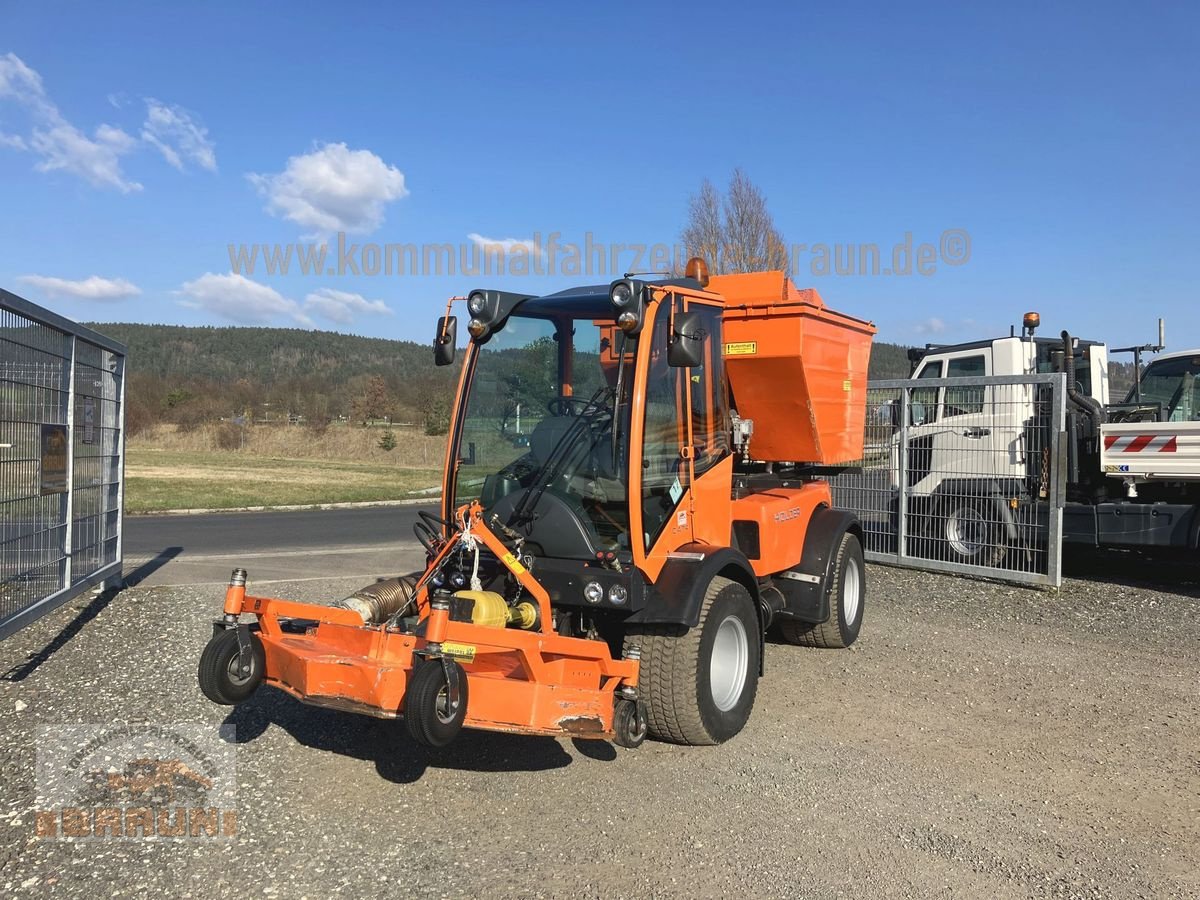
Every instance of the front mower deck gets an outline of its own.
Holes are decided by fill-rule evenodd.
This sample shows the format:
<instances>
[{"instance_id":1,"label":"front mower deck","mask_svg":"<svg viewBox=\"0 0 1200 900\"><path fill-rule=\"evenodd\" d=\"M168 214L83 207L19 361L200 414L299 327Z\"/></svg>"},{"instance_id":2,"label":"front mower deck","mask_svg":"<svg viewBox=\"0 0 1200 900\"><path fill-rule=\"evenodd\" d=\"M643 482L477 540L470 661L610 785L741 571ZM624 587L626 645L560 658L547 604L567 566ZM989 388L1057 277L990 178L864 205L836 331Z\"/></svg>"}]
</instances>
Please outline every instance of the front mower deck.
<instances>
[{"instance_id":1,"label":"front mower deck","mask_svg":"<svg viewBox=\"0 0 1200 900\"><path fill-rule=\"evenodd\" d=\"M637 684L637 660L613 660L603 642L534 631L486 627L463 622L447 621L440 652L463 667L469 686L465 727L530 734L565 735L605 739L613 737L615 692L623 684ZM259 635L265 654L264 680L306 703L385 718L402 716L407 687L429 644L422 636L380 626L365 626L357 613L339 608L246 596L240 610L258 615Z\"/></svg>"}]
</instances>

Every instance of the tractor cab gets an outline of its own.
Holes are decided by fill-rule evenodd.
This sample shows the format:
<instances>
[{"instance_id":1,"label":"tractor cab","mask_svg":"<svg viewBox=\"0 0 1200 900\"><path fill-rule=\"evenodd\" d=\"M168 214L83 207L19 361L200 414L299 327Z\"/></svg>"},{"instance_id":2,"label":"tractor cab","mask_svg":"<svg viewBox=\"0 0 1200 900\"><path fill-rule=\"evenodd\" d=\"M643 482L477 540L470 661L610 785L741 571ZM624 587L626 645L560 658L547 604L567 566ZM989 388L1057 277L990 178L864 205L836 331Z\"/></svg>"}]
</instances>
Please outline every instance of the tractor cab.
<instances>
[{"instance_id":1,"label":"tractor cab","mask_svg":"<svg viewBox=\"0 0 1200 900\"><path fill-rule=\"evenodd\" d=\"M642 586L630 577L634 567L644 570L696 536L694 506L699 483L714 486L704 497L727 507L707 517L712 544L728 546L731 477L730 420L721 360L721 300L690 278L649 282L629 279L534 297L491 291L475 291L467 299L470 335L452 425L443 490L445 519L472 500L481 503L485 519L520 535L526 554L536 560L555 604L637 608ZM450 568L446 575L452 585L469 574Z\"/></svg>"}]
</instances>

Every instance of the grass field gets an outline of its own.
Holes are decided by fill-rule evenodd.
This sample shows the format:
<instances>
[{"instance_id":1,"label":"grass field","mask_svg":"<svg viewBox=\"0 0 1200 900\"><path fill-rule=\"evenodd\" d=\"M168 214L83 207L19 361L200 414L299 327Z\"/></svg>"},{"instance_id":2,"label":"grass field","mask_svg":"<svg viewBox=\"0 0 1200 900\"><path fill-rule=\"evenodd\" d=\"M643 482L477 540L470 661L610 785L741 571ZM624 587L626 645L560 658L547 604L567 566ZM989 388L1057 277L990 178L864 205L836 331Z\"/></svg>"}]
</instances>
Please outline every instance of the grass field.
<instances>
[{"instance_id":1,"label":"grass field","mask_svg":"<svg viewBox=\"0 0 1200 900\"><path fill-rule=\"evenodd\" d=\"M416 493L440 485L440 471L436 468L409 468L386 462L266 457L232 452L143 449L130 447L127 453L126 478L126 511L132 513L171 509L298 505L403 499L423 495Z\"/></svg>"}]
</instances>

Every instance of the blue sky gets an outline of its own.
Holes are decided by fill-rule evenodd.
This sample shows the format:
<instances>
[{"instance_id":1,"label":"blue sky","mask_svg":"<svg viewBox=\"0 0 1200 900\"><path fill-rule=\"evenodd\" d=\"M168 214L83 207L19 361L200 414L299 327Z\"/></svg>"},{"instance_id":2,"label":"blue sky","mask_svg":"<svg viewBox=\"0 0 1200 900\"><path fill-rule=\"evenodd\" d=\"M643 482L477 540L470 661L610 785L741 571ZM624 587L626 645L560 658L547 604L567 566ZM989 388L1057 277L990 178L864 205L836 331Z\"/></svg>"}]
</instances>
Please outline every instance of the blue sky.
<instances>
[{"instance_id":1,"label":"blue sky","mask_svg":"<svg viewBox=\"0 0 1200 900\"><path fill-rule=\"evenodd\" d=\"M932 275L822 275L820 258L805 250L794 261L796 283L817 288L831 306L877 321L882 339L914 343L982 338L1039 309L1047 326L1121 344L1154 338L1156 316L1166 316L1171 346L1200 345L1196 267L1200 245L1200 8L1186 4L714 5L432 4L88 4L0 0L0 285L76 319L194 324L265 323L426 340L446 296L489 284L537 293L613 277L412 275L231 274L228 245L331 241L345 228L349 244L454 244L545 241L676 244L689 198L705 176L722 185L739 166L760 186L789 245L878 245L886 268L899 241L937 246L947 230L969 234L969 258L957 266L935 259Z\"/></svg>"}]
</instances>

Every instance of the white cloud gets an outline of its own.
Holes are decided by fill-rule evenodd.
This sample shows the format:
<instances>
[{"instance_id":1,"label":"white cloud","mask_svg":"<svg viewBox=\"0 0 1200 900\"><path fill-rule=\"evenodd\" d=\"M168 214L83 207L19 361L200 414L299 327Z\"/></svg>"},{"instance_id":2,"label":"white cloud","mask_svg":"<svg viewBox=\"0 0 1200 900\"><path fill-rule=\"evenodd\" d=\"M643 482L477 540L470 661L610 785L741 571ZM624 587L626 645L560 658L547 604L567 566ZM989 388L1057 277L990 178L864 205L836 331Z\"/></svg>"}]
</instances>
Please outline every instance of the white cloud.
<instances>
[{"instance_id":1,"label":"white cloud","mask_svg":"<svg viewBox=\"0 0 1200 900\"><path fill-rule=\"evenodd\" d=\"M265 324L281 319L289 319L298 324L310 327L314 324L296 302L283 296L272 288L234 273L222 275L207 273L196 279L183 284L180 293L187 298L180 303L187 307L207 311L228 320L243 324Z\"/></svg>"},{"instance_id":2,"label":"white cloud","mask_svg":"<svg viewBox=\"0 0 1200 900\"><path fill-rule=\"evenodd\" d=\"M18 281L38 289L46 296L101 301L112 301L126 299L138 295L142 292L137 286L125 279L110 279L94 276L80 280L72 280L40 275L33 274L18 277Z\"/></svg>"},{"instance_id":3,"label":"white cloud","mask_svg":"<svg viewBox=\"0 0 1200 900\"><path fill-rule=\"evenodd\" d=\"M945 332L947 328L945 321L937 317L932 317L914 326L915 333L926 335L932 335L941 334Z\"/></svg>"},{"instance_id":4,"label":"white cloud","mask_svg":"<svg viewBox=\"0 0 1200 900\"><path fill-rule=\"evenodd\" d=\"M6 147L18 150L28 150L28 146L24 139L19 135L13 134L8 134L0 132L0 147Z\"/></svg>"},{"instance_id":5,"label":"white cloud","mask_svg":"<svg viewBox=\"0 0 1200 900\"><path fill-rule=\"evenodd\" d=\"M142 139L157 148L169 164L181 171L185 171L187 163L191 163L211 172L215 172L217 168L213 142L209 139L207 130L188 112L177 106L169 106L151 98L146 100L147 108L147 117L141 131Z\"/></svg>"},{"instance_id":6,"label":"white cloud","mask_svg":"<svg viewBox=\"0 0 1200 900\"><path fill-rule=\"evenodd\" d=\"M282 173L272 175L250 174L246 177L267 200L267 211L311 230L314 235L326 235L340 231L351 233L370 233L383 224L385 204L407 197L404 174L368 150L350 150L345 143L324 144L306 155L291 157Z\"/></svg>"},{"instance_id":7,"label":"white cloud","mask_svg":"<svg viewBox=\"0 0 1200 900\"><path fill-rule=\"evenodd\" d=\"M541 247L532 239L502 238L504 239L489 238L477 233L470 233L466 236L486 253L499 253L507 255L519 248L531 256L541 256L543 251Z\"/></svg>"},{"instance_id":8,"label":"white cloud","mask_svg":"<svg viewBox=\"0 0 1200 900\"><path fill-rule=\"evenodd\" d=\"M394 313L382 300L369 300L361 295L327 288L322 288L307 295L304 304L304 309L331 321L343 324L351 324L358 314L390 315Z\"/></svg>"},{"instance_id":9,"label":"white cloud","mask_svg":"<svg viewBox=\"0 0 1200 900\"><path fill-rule=\"evenodd\" d=\"M82 178L95 186L113 188L125 193L141 190L141 185L126 178L121 168L120 157L133 149L137 142L121 129L103 123L96 129L94 138L90 138L65 119L46 92L41 77L12 52L0 57L0 98L14 101L27 109L33 121L33 127L27 139L5 140L3 145L17 149L28 149L41 158L35 168L42 172L62 170Z\"/></svg>"}]
</instances>

